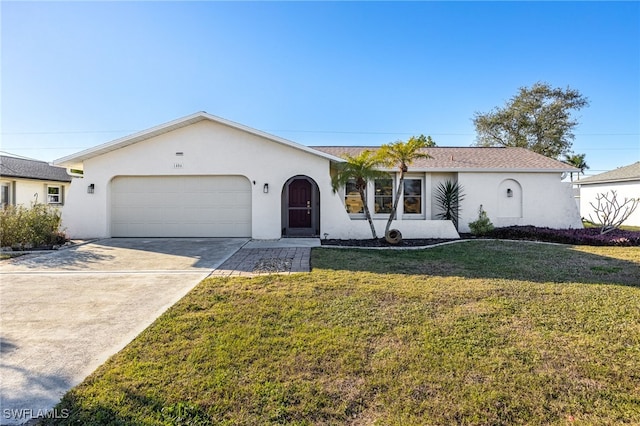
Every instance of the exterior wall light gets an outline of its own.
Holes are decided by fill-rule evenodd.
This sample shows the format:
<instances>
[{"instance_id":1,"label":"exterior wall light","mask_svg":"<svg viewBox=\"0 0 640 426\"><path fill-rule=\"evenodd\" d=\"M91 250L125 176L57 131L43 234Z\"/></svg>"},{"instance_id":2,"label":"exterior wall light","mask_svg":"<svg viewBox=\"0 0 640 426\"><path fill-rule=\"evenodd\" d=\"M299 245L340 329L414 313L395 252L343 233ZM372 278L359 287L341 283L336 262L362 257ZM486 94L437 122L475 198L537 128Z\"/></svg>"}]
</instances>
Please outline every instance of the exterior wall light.
<instances>
[{"instance_id":1,"label":"exterior wall light","mask_svg":"<svg viewBox=\"0 0 640 426\"><path fill-rule=\"evenodd\" d=\"M95 185L93 183L89 185L88 185L87 189L87 193L92 194L93 194L95 189Z\"/></svg>"},{"instance_id":2,"label":"exterior wall light","mask_svg":"<svg viewBox=\"0 0 640 426\"><path fill-rule=\"evenodd\" d=\"M263 187L263 191L264 193L268 193L269 191L269 184L267 183L265 183Z\"/></svg>"},{"instance_id":3,"label":"exterior wall light","mask_svg":"<svg viewBox=\"0 0 640 426\"><path fill-rule=\"evenodd\" d=\"M507 191L507 197L513 197L513 193L512 189L508 188Z\"/></svg>"}]
</instances>

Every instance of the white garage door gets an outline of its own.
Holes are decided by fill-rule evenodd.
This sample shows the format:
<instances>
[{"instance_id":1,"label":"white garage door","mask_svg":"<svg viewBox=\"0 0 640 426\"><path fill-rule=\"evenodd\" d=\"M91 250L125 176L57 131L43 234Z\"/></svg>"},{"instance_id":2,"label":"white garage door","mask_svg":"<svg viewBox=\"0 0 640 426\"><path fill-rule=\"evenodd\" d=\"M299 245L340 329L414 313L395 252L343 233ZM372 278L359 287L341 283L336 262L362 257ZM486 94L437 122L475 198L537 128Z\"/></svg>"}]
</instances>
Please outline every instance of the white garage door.
<instances>
[{"instance_id":1,"label":"white garage door","mask_svg":"<svg viewBox=\"0 0 640 426\"><path fill-rule=\"evenodd\" d=\"M114 178L111 184L111 233L113 237L251 237L251 184L245 177L237 176L152 176L138 177L124 176Z\"/></svg>"}]
</instances>

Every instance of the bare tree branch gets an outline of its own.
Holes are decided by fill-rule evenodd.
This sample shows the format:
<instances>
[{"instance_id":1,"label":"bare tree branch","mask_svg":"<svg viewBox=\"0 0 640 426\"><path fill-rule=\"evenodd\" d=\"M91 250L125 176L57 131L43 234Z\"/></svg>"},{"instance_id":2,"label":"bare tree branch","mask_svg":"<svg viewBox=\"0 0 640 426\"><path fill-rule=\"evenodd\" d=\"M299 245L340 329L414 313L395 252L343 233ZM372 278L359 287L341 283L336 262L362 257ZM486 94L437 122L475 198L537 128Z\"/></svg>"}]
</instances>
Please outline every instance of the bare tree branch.
<instances>
[{"instance_id":1,"label":"bare tree branch","mask_svg":"<svg viewBox=\"0 0 640 426\"><path fill-rule=\"evenodd\" d=\"M640 198L633 198L629 199L625 197L621 204L618 200L616 191L612 190L610 196L608 192L596 195L596 205L592 202L588 203L593 207L596 219L592 218L590 213L589 220L601 227L600 233L604 234L619 228L624 222L635 210L640 204Z\"/></svg>"}]
</instances>

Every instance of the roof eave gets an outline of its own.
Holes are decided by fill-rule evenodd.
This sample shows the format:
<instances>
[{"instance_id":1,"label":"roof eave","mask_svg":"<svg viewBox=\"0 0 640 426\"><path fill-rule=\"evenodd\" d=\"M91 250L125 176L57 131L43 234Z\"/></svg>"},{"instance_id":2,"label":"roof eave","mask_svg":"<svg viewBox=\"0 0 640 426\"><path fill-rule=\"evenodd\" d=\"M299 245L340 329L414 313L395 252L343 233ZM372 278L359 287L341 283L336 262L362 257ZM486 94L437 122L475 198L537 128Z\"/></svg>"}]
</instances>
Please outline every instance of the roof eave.
<instances>
[{"instance_id":1,"label":"roof eave","mask_svg":"<svg viewBox=\"0 0 640 426\"><path fill-rule=\"evenodd\" d=\"M41 177L35 177L31 176L29 177L16 175L2 174L1 176L0 174L0 179L7 178L16 179L31 180L35 181L54 182L63 182L67 183L71 182L72 178L70 175L68 180L64 179L51 178Z\"/></svg>"},{"instance_id":2,"label":"roof eave","mask_svg":"<svg viewBox=\"0 0 640 426\"><path fill-rule=\"evenodd\" d=\"M53 164L71 167L80 164L89 159L136 143L204 120L209 120L215 122L258 136L265 138L284 145L292 147L329 160L335 162L343 162L344 160L338 157L331 155L265 132L201 111L154 127L149 129L108 142L71 155L54 160Z\"/></svg>"},{"instance_id":3,"label":"roof eave","mask_svg":"<svg viewBox=\"0 0 640 426\"><path fill-rule=\"evenodd\" d=\"M599 184L607 184L623 182L627 182L640 181L640 177L631 177L629 178L614 179L596 180L585 180L579 181L573 182L580 185Z\"/></svg>"},{"instance_id":4,"label":"roof eave","mask_svg":"<svg viewBox=\"0 0 640 426\"><path fill-rule=\"evenodd\" d=\"M431 172L448 173L464 173L468 172L477 173L567 173L572 171L576 172L579 170L563 169L551 169L537 168L533 169L525 168L508 168L510 169L502 168L466 168L444 167L428 167L412 168L410 167L407 173L427 173ZM398 170L397 168L384 168L383 170L389 172L394 172Z\"/></svg>"}]
</instances>

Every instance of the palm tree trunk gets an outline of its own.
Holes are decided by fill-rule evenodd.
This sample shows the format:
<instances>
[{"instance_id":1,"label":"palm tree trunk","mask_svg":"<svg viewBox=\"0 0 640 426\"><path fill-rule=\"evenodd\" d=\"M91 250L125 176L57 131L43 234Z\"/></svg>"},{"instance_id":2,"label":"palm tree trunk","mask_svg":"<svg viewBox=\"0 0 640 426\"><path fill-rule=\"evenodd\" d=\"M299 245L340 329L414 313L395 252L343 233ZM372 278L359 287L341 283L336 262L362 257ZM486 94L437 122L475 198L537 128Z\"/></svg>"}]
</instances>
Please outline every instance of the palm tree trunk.
<instances>
[{"instance_id":1,"label":"palm tree trunk","mask_svg":"<svg viewBox=\"0 0 640 426\"><path fill-rule=\"evenodd\" d=\"M377 236L375 228L367 203L365 191L361 188L360 187L359 191L361 199L362 199L365 216L369 223L371 230L373 239L377 239Z\"/></svg>"},{"instance_id":2,"label":"palm tree trunk","mask_svg":"<svg viewBox=\"0 0 640 426\"><path fill-rule=\"evenodd\" d=\"M395 218L397 210L397 207L403 191L404 171L401 170L399 179L398 188L396 192L396 196L393 205L392 210L385 228L385 236L389 235L389 232L392 222Z\"/></svg>"}]
</instances>

